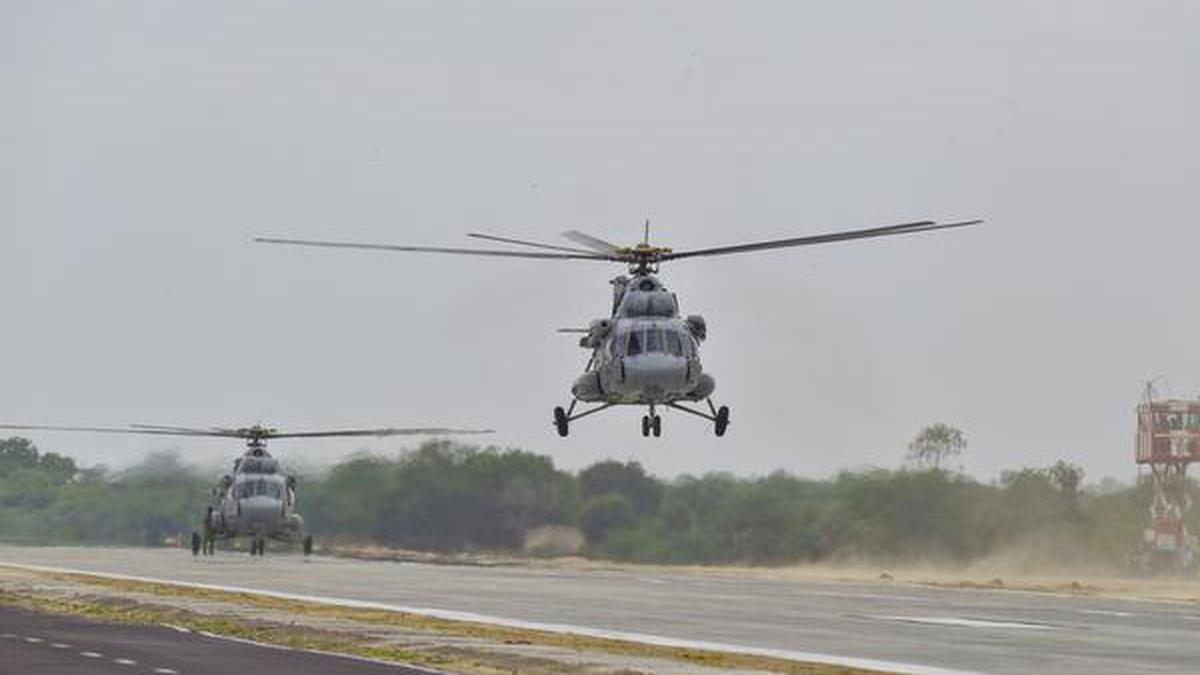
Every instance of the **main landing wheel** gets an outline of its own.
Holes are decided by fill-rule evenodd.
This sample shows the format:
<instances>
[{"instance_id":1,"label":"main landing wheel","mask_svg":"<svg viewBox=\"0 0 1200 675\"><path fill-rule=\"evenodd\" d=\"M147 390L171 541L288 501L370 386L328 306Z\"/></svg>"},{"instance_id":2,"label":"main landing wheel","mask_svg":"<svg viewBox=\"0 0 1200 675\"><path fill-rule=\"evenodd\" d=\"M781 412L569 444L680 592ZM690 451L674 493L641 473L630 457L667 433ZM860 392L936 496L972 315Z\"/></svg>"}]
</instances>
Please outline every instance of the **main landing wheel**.
<instances>
[{"instance_id":1,"label":"main landing wheel","mask_svg":"<svg viewBox=\"0 0 1200 675\"><path fill-rule=\"evenodd\" d=\"M654 437L660 437L662 430L662 417L656 414L654 415L645 415L642 419L642 433L644 437L649 437L652 433Z\"/></svg>"},{"instance_id":2,"label":"main landing wheel","mask_svg":"<svg viewBox=\"0 0 1200 675\"><path fill-rule=\"evenodd\" d=\"M199 555L201 550L202 544L203 543L201 537L198 532L193 532L191 538L191 549L194 557Z\"/></svg>"},{"instance_id":3,"label":"main landing wheel","mask_svg":"<svg viewBox=\"0 0 1200 675\"><path fill-rule=\"evenodd\" d=\"M561 407L554 407L554 421L557 433L561 437L567 437L569 433L569 419L565 410Z\"/></svg>"},{"instance_id":4,"label":"main landing wheel","mask_svg":"<svg viewBox=\"0 0 1200 675\"><path fill-rule=\"evenodd\" d=\"M716 436L721 437L725 435L729 422L729 408L726 406L722 406L718 409L714 425L714 429Z\"/></svg>"},{"instance_id":5,"label":"main landing wheel","mask_svg":"<svg viewBox=\"0 0 1200 675\"><path fill-rule=\"evenodd\" d=\"M303 548L303 552L306 557L311 555L313 550L313 539L311 535L309 535L304 537L302 546Z\"/></svg>"}]
</instances>

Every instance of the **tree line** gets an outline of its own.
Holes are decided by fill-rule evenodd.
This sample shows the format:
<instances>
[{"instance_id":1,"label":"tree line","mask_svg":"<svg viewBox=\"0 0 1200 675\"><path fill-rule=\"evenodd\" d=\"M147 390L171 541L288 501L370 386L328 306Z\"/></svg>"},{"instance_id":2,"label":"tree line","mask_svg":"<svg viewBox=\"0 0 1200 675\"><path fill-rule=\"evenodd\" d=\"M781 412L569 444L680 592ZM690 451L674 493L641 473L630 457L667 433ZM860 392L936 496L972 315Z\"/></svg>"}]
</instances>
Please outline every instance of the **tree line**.
<instances>
[{"instance_id":1,"label":"tree line","mask_svg":"<svg viewBox=\"0 0 1200 675\"><path fill-rule=\"evenodd\" d=\"M930 451L937 437L909 448L918 462L909 468L848 470L826 480L807 479L782 471L754 478L715 473L664 480L647 473L637 461L602 461L574 473L557 468L549 457L515 449L481 448L444 441L430 442L398 456L356 456L299 481L299 509L320 541L438 551L523 551L534 554L564 553L563 546L539 544L529 534L547 530L577 532L581 555L627 561L692 564L781 564L815 561L938 561L967 563L999 552L1016 551L1050 564L1121 562L1137 544L1149 514L1149 485L1103 489L1083 486L1081 470L1066 463L1006 472L999 481L981 482L943 465L965 445L958 436L941 434L949 452ZM6 540L156 545L195 528L215 477L185 465L172 455L155 455L128 470L79 469L70 458L40 452L26 439L0 440L0 537Z\"/></svg>"}]
</instances>

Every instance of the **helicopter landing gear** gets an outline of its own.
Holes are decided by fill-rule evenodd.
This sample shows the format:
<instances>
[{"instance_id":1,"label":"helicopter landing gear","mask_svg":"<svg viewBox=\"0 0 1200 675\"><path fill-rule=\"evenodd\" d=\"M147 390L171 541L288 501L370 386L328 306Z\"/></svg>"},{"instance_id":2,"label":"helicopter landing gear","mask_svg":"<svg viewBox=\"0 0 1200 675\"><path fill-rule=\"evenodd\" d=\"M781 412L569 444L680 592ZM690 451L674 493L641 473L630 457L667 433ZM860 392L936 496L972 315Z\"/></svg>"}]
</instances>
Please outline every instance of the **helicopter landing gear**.
<instances>
[{"instance_id":1,"label":"helicopter landing gear","mask_svg":"<svg viewBox=\"0 0 1200 675\"><path fill-rule=\"evenodd\" d=\"M557 432L560 437L566 437L569 432L569 426L571 422L602 411L612 407L617 404L607 403L576 414L574 414L578 399L572 401L569 407L565 410L561 407L554 408L554 422Z\"/></svg>"},{"instance_id":2,"label":"helicopter landing gear","mask_svg":"<svg viewBox=\"0 0 1200 675\"><path fill-rule=\"evenodd\" d=\"M311 556L313 549L313 538L310 534L304 537L302 544L303 552L305 557Z\"/></svg>"},{"instance_id":3,"label":"helicopter landing gear","mask_svg":"<svg viewBox=\"0 0 1200 675\"><path fill-rule=\"evenodd\" d=\"M722 406L718 409L714 423L714 427L715 435L722 438L725 434L729 423L729 408L726 406Z\"/></svg>"},{"instance_id":4,"label":"helicopter landing gear","mask_svg":"<svg viewBox=\"0 0 1200 675\"><path fill-rule=\"evenodd\" d=\"M715 435L719 437L723 437L727 430L730 420L730 412L728 406L715 407L711 399L706 400L710 413L703 412L674 402L665 404L674 409L694 415L708 420L713 422Z\"/></svg>"},{"instance_id":5,"label":"helicopter landing gear","mask_svg":"<svg viewBox=\"0 0 1200 675\"><path fill-rule=\"evenodd\" d=\"M662 432L662 417L655 412L654 406L650 406L650 411L648 415L643 416L642 421L642 435L648 438L652 433L654 437L660 437Z\"/></svg>"},{"instance_id":6,"label":"helicopter landing gear","mask_svg":"<svg viewBox=\"0 0 1200 675\"><path fill-rule=\"evenodd\" d=\"M204 543L199 533L193 531L191 538L191 549L194 557L198 556Z\"/></svg>"},{"instance_id":7,"label":"helicopter landing gear","mask_svg":"<svg viewBox=\"0 0 1200 675\"><path fill-rule=\"evenodd\" d=\"M569 433L569 424L570 420L566 411L561 407L554 407L554 421L557 432L560 437L567 437Z\"/></svg>"}]
</instances>

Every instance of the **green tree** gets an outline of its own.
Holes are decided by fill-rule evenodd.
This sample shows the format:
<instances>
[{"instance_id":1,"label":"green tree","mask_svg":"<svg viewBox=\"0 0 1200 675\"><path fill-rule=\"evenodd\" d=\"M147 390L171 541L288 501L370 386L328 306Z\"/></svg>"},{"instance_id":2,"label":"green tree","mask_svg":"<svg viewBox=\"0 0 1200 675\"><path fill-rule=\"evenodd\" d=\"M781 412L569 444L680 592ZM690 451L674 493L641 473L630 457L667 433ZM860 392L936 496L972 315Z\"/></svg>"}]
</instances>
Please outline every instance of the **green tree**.
<instances>
[{"instance_id":1,"label":"green tree","mask_svg":"<svg viewBox=\"0 0 1200 675\"><path fill-rule=\"evenodd\" d=\"M0 440L0 475L6 475L19 469L33 469L38 465L39 452L30 440L19 437L13 437L5 440Z\"/></svg>"},{"instance_id":2,"label":"green tree","mask_svg":"<svg viewBox=\"0 0 1200 675\"><path fill-rule=\"evenodd\" d=\"M580 472L578 479L581 496L585 501L608 494L620 494L627 499L635 514L639 517L649 516L657 511L664 489L660 482L647 474L641 464L635 461L623 463L617 461L609 460L594 464Z\"/></svg>"},{"instance_id":3,"label":"green tree","mask_svg":"<svg viewBox=\"0 0 1200 675\"><path fill-rule=\"evenodd\" d=\"M39 469L50 476L54 480L59 483L64 483L73 479L77 475L78 471L75 461L71 458L54 453L46 453L39 458L38 465Z\"/></svg>"},{"instance_id":4,"label":"green tree","mask_svg":"<svg viewBox=\"0 0 1200 675\"><path fill-rule=\"evenodd\" d=\"M579 527L589 543L603 542L612 531L632 526L635 522L634 510L628 498L619 493L608 493L590 500L583 508L579 517Z\"/></svg>"},{"instance_id":5,"label":"green tree","mask_svg":"<svg viewBox=\"0 0 1200 675\"><path fill-rule=\"evenodd\" d=\"M944 464L952 457L960 456L967 447L967 441L962 431L954 427L941 423L937 423L924 428L909 445L907 457L921 467L936 471L941 470Z\"/></svg>"}]
</instances>

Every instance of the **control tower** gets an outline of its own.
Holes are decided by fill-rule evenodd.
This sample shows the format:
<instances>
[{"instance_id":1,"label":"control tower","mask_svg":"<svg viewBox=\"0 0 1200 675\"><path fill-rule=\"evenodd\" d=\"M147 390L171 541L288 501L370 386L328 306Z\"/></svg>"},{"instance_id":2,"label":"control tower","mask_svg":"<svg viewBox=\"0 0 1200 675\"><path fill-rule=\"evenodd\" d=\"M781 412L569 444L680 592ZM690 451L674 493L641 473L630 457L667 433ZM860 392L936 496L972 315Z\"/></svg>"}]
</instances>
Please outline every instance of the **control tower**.
<instances>
[{"instance_id":1,"label":"control tower","mask_svg":"<svg viewBox=\"0 0 1200 675\"><path fill-rule=\"evenodd\" d=\"M1155 400L1148 390L1146 401L1137 408L1138 428L1136 447L1136 462L1149 469L1153 491L1150 528L1145 530L1142 549L1142 567L1156 572L1179 572L1192 565L1197 545L1196 539L1188 534L1184 522L1184 515L1192 505L1187 494L1187 469L1192 462L1200 462L1200 401L1174 400Z\"/></svg>"}]
</instances>

